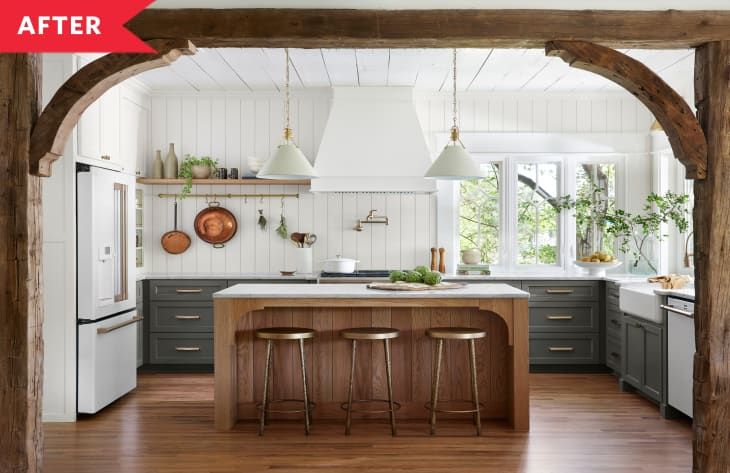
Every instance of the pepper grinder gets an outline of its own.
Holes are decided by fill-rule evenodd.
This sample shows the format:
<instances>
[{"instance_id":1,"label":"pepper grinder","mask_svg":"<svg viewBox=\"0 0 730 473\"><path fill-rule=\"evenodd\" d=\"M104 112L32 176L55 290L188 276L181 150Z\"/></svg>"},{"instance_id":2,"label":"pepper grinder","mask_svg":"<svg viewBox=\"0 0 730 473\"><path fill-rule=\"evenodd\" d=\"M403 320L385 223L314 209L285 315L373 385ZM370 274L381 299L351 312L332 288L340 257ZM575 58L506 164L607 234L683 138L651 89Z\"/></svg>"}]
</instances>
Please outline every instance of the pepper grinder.
<instances>
[{"instance_id":1,"label":"pepper grinder","mask_svg":"<svg viewBox=\"0 0 730 473\"><path fill-rule=\"evenodd\" d=\"M443 274L445 274L446 270L445 265L445 247L441 247L438 249L439 253L439 272Z\"/></svg>"},{"instance_id":2,"label":"pepper grinder","mask_svg":"<svg viewBox=\"0 0 730 473\"><path fill-rule=\"evenodd\" d=\"M438 267L438 251L436 247L432 247L431 250L431 260L430 267L431 271L436 271Z\"/></svg>"}]
</instances>

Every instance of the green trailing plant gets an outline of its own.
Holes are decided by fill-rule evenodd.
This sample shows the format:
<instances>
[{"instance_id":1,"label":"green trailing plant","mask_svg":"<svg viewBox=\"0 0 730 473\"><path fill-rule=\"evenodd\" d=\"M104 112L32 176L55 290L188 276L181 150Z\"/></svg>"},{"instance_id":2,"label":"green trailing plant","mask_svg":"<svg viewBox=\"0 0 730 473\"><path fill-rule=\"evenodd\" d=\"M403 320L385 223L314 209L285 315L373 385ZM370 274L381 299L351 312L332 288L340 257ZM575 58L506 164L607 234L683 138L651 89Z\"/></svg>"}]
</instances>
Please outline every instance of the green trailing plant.
<instances>
[{"instance_id":1,"label":"green trailing plant","mask_svg":"<svg viewBox=\"0 0 730 473\"><path fill-rule=\"evenodd\" d=\"M193 180L192 169L195 166L206 166L211 169L211 173L215 171L218 163L217 161L207 156L197 157L193 155L187 154L180 165L178 173L179 177L185 179L185 182L181 191L180 197L183 198L190 194L192 187L192 178Z\"/></svg>"},{"instance_id":2,"label":"green trailing plant","mask_svg":"<svg viewBox=\"0 0 730 473\"><path fill-rule=\"evenodd\" d=\"M656 268L647 254L647 245L653 238L660 242L666 236L661 233L662 224L673 223L681 233L685 233L689 226L687 204L689 200L689 195L668 192L663 195L652 193L647 196L642 213L634 214L607 204L600 199L594 199L595 195L605 194L601 187L596 187L586 195L575 197L565 196L555 201L560 210L569 209L575 211L576 227L594 225L608 235L615 237L621 252L631 255L633 267L637 267L642 259L646 261L651 271L656 272Z\"/></svg>"}]
</instances>

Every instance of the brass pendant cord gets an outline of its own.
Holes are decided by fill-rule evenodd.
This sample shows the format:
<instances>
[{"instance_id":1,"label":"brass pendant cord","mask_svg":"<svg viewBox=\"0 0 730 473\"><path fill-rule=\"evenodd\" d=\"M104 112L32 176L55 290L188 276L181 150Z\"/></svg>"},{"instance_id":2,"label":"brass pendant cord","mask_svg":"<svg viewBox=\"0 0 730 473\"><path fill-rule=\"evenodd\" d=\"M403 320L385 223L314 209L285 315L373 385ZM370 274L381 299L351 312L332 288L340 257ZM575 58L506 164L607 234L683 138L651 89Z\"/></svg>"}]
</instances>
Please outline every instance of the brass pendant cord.
<instances>
[{"instance_id":1,"label":"brass pendant cord","mask_svg":"<svg viewBox=\"0 0 730 473\"><path fill-rule=\"evenodd\" d=\"M285 82L284 86L285 96L284 111L285 117L285 121L284 138L287 142L291 140L292 136L292 131L290 125L290 64L289 49L285 48L286 67L285 68Z\"/></svg>"},{"instance_id":2,"label":"brass pendant cord","mask_svg":"<svg viewBox=\"0 0 730 473\"><path fill-rule=\"evenodd\" d=\"M457 129L457 99L456 95L457 79L457 51L455 47L453 50L453 63L452 61L453 78L453 129Z\"/></svg>"}]
</instances>

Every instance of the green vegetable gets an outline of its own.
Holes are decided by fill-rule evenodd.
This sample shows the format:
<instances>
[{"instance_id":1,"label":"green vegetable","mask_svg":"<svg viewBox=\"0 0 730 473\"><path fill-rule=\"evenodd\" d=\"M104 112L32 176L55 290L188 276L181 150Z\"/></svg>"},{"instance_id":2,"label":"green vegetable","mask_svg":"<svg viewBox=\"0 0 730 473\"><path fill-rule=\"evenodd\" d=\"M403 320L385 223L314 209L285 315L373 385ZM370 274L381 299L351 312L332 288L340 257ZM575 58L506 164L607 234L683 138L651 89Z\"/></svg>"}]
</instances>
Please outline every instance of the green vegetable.
<instances>
[{"instance_id":1,"label":"green vegetable","mask_svg":"<svg viewBox=\"0 0 730 473\"><path fill-rule=\"evenodd\" d=\"M405 273L402 271L395 270L397 271L392 271L389 276L390 281L393 282L404 281L405 279Z\"/></svg>"},{"instance_id":2,"label":"green vegetable","mask_svg":"<svg viewBox=\"0 0 730 473\"><path fill-rule=\"evenodd\" d=\"M405 275L405 281L411 283L419 283L423 281L423 277L420 272L414 271L408 271Z\"/></svg>"},{"instance_id":3,"label":"green vegetable","mask_svg":"<svg viewBox=\"0 0 730 473\"><path fill-rule=\"evenodd\" d=\"M423 276L425 276L430 271L429 268L424 265L420 265L422 266L417 266L414 270L414 271L419 273Z\"/></svg>"},{"instance_id":4,"label":"green vegetable","mask_svg":"<svg viewBox=\"0 0 730 473\"><path fill-rule=\"evenodd\" d=\"M442 275L440 273L432 271L429 271L429 272L425 274L423 278L423 282L429 285L436 285L440 283L442 279Z\"/></svg>"}]
</instances>

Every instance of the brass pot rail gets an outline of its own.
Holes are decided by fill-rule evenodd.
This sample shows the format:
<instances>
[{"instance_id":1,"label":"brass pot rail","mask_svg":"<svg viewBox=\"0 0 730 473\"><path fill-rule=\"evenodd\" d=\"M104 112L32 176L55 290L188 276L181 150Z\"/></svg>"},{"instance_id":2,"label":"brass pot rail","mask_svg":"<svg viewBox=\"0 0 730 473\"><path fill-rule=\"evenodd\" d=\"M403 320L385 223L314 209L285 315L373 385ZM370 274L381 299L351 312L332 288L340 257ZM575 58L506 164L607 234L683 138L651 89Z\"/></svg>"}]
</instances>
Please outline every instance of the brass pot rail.
<instances>
[{"instance_id":1,"label":"brass pot rail","mask_svg":"<svg viewBox=\"0 0 730 473\"><path fill-rule=\"evenodd\" d=\"M245 194L236 193L218 194L216 193L212 194L208 194L190 193L192 194L187 194L183 197L205 198L211 200L215 200L223 198L253 198L251 199L264 198L294 198L298 199L300 195L299 193L280 194L253 194L249 193ZM182 194L170 193L157 193L158 198L183 198Z\"/></svg>"}]
</instances>

